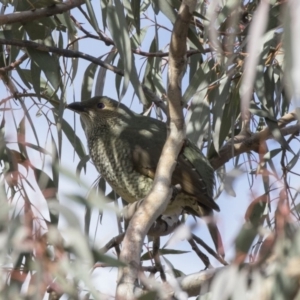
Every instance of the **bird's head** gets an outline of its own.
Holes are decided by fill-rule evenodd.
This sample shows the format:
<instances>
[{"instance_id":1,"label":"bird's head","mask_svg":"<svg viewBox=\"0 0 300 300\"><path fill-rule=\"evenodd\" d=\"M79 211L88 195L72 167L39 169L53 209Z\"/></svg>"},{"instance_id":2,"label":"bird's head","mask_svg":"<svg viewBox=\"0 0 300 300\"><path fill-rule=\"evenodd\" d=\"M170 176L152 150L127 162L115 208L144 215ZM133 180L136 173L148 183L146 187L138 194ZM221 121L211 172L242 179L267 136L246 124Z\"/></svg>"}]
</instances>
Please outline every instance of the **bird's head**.
<instances>
[{"instance_id":1,"label":"bird's head","mask_svg":"<svg viewBox=\"0 0 300 300\"><path fill-rule=\"evenodd\" d=\"M84 128L87 134L91 129L97 127L104 126L115 126L122 123L127 123L132 116L132 112L124 105L116 101L105 96L97 96L90 99L79 102L74 102L65 107L75 112L80 114L82 123Z\"/></svg>"}]
</instances>

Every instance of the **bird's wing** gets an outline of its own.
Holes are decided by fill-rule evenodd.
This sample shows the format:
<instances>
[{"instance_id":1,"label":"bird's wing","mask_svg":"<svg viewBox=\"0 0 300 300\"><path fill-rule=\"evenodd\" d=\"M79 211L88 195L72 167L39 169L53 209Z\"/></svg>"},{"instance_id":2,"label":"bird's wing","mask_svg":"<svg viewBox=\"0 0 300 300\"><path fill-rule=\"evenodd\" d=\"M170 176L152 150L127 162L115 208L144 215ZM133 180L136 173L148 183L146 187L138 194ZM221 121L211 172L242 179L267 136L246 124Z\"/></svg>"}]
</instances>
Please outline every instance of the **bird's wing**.
<instances>
[{"instance_id":1,"label":"bird's wing","mask_svg":"<svg viewBox=\"0 0 300 300\"><path fill-rule=\"evenodd\" d=\"M178 163L174 171L172 180L173 185L180 184L183 190L187 193L197 198L199 203L200 204L212 209L219 211L219 207L218 206L213 199L214 177L214 172L207 159L195 145L188 141L178 158Z\"/></svg>"},{"instance_id":2,"label":"bird's wing","mask_svg":"<svg viewBox=\"0 0 300 300\"><path fill-rule=\"evenodd\" d=\"M188 140L178 158L177 164L172 177L172 184L174 185L179 184L185 192L197 198L200 204L212 209L219 211L219 206L212 200L214 183L214 172L207 159L195 145ZM157 166L166 138L166 129L165 124L156 120L150 123L148 118L139 118L139 121L137 125L127 127L126 132L123 133L129 143L131 148L133 165L135 170L142 174L151 178L154 178L155 173Z\"/></svg>"},{"instance_id":3,"label":"bird's wing","mask_svg":"<svg viewBox=\"0 0 300 300\"><path fill-rule=\"evenodd\" d=\"M138 144L133 147L132 156L134 169L140 173L148 177L153 178L154 178L158 160L156 162L157 154L154 150L151 154L151 150L147 147Z\"/></svg>"}]
</instances>

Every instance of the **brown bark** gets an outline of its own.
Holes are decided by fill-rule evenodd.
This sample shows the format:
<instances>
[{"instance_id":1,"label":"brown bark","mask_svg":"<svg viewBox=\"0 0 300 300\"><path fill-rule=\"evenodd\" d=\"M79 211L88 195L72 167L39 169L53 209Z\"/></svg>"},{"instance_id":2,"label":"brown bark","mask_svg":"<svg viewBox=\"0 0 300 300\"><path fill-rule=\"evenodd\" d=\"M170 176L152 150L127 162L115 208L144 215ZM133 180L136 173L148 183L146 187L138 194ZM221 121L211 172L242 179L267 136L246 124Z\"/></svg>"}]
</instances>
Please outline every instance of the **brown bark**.
<instances>
[{"instance_id":1,"label":"brown bark","mask_svg":"<svg viewBox=\"0 0 300 300\"><path fill-rule=\"evenodd\" d=\"M83 0L71 0L69 1L64 2L61 4L57 4L54 6L43 8L38 9L12 13L3 15L0 16L0 25L4 25L11 24L19 22L25 23L28 22L45 17L51 16L53 15L62 13L70 10L73 8L80 6L86 2Z\"/></svg>"},{"instance_id":2,"label":"brown bark","mask_svg":"<svg viewBox=\"0 0 300 300\"><path fill-rule=\"evenodd\" d=\"M236 136L233 140L231 140L221 148L218 155L211 158L210 161L211 164L215 170L222 166L232 158L238 155L246 152L253 151L258 152L261 144L267 140L273 138L272 134L268 127L266 127L261 131L250 136ZM286 127L285 126L293 121L297 120L297 114L296 110L288 113L278 120L278 126L280 129L282 135L284 136L297 133L300 129L300 125L298 124L293 125Z\"/></svg>"},{"instance_id":3,"label":"brown bark","mask_svg":"<svg viewBox=\"0 0 300 300\"><path fill-rule=\"evenodd\" d=\"M171 196L171 177L176 164L177 157L181 149L185 136L185 126L182 108L181 80L186 66L186 42L189 25L196 4L196 0L192 1L184 0L181 4L172 34L171 39L169 58L168 85L168 130L168 136L160 158L156 172L152 189L132 218L127 229L123 243L121 255L121 260L128 264L126 267L119 270L118 282L116 299L134 299L134 295L136 280L138 276L140 261L140 255L143 241L152 224L165 209Z\"/></svg>"}]
</instances>

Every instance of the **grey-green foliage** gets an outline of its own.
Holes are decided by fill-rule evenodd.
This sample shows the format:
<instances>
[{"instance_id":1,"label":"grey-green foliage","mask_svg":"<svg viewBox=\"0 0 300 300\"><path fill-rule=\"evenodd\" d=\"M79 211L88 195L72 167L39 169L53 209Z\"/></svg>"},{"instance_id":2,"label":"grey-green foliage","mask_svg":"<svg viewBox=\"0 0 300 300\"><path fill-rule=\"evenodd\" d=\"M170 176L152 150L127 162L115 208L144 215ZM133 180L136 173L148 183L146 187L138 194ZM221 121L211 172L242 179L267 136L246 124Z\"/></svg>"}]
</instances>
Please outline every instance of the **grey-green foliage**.
<instances>
[{"instance_id":1,"label":"grey-green foliage","mask_svg":"<svg viewBox=\"0 0 300 300\"><path fill-rule=\"evenodd\" d=\"M216 274L212 282L211 288L211 292L208 299L212 300L221 299L229 299L236 300L245 298L250 299L299 299L300 294L299 285L299 278L300 274L298 266L299 266L300 244L299 245L300 232L299 227L294 224L287 222L282 229L276 240L274 236L271 232L267 240L262 244L257 263L253 265L247 264L240 266L234 264L225 268ZM207 299L205 294L198 299Z\"/></svg>"},{"instance_id":2,"label":"grey-green foliage","mask_svg":"<svg viewBox=\"0 0 300 300\"><path fill-rule=\"evenodd\" d=\"M72 211L61 203L60 189L65 172L59 166L64 164L61 150L68 145L73 148L74 168L70 173L82 176L93 168L76 124L65 117L64 110L66 102L92 97L95 92L117 97L128 105L141 101L147 110L153 104L143 96L142 84L151 89L162 101L166 100L168 55L171 33L181 2L177 0L83 1L80 8L57 14L51 13L61 1L51 0L1 0L0 57L0 77L3 84L0 102L0 123L1 203L0 234L4 241L1 245L1 264L15 266L7 271L12 281L5 281L6 271L2 272L0 290L13 298L20 292L23 282L16 279L21 274L32 275L36 272L49 272L61 285L63 292L76 299L76 283L83 282L90 294L97 298L87 270L97 260L114 266L115 261L98 253L83 232ZM289 202L293 222L299 220L298 163L300 151L295 122L298 116L299 96L298 86L299 76L298 33L296 23L299 12L298 1L268 1L266 10L260 10L266 1L251 0L247 1L229 0L209 3L201 0L198 4L188 32L186 73L183 78L182 91L187 124L187 136L201 148L218 170L216 199L222 194L236 196L234 179L246 173L245 190L251 189L252 193L244 224L235 242L236 250L246 256L252 249L257 254L259 247L254 243L264 240L263 225L277 234L279 229L274 213L278 200ZM87 197L72 191L67 197L85 209L85 233L91 234L98 229L91 228L92 211L96 211L101 217L107 202L97 200L106 194L110 202L118 196L106 187L102 178L95 185L98 189L89 193ZM275 264L279 271L299 250L298 233L293 232L291 236L279 236L273 251L286 255ZM251 116L247 126L243 127L241 112L241 87L249 69L255 71L249 106ZM275 269L271 275L277 295L287 296L286 291L295 289L285 283L295 284L286 273L279 274ZM238 297L250 287L245 284L250 271L231 268L231 273L239 284L232 297ZM61 216L73 228L64 234L70 237L68 245L64 239L56 242L43 233L56 235ZM255 26L252 20L257 12L263 13L266 26L260 36L248 35ZM46 249L51 247L64 254L63 262L57 267L53 256L47 252L39 258L36 251L41 244ZM252 146L251 151L235 153L231 141L234 136L239 141L241 131L249 137L239 147ZM245 69L250 43L257 45L257 64ZM41 215L31 194L37 192L44 206L49 204L48 216ZM12 12L20 16L24 13L34 16L24 22L15 22L4 18ZM295 121L292 126L283 124L284 130L276 121L294 109L296 113L288 116ZM261 133L264 138L271 136L275 142L256 141L253 145L250 138ZM253 284L266 279L256 270L253 274ZM33 18L40 10L48 12L41 17ZM77 186L76 176L67 179ZM156 109L158 117L165 119L160 109ZM217 280L216 290L221 287L222 278ZM87 262L81 274L80 263ZM171 249L173 253L185 255L178 250ZM256 181L262 182L261 188L257 188ZM44 262L55 268L46 269ZM240 200L248 204L249 197ZM121 72L106 69L120 68ZM173 263L178 276L180 272ZM268 299L278 299L272 295ZM224 147L230 150L224 153ZM81 186L87 187L79 180Z\"/></svg>"}]
</instances>

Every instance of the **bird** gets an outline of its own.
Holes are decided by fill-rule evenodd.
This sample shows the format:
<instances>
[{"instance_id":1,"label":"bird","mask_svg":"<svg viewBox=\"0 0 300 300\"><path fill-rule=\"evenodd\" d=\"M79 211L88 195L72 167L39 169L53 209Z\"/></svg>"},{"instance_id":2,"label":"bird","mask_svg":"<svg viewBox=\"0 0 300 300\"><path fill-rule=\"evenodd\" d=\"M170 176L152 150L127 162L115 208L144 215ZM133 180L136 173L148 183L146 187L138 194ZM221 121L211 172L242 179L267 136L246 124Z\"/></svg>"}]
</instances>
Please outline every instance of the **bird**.
<instances>
[{"instance_id":1,"label":"bird","mask_svg":"<svg viewBox=\"0 0 300 300\"><path fill-rule=\"evenodd\" d=\"M79 114L86 137L90 156L97 170L118 194L128 203L132 203L142 199L148 194L151 189L157 166L167 135L167 128L166 123L148 116L137 114L121 103L106 96L96 96L90 99L68 104L67 108ZM174 200L170 201L163 215L172 215L184 211L198 217L211 216L214 211L220 211L219 207L213 199L213 191L215 183L214 171L208 160L196 145L187 139L178 157L171 181L173 187L180 186ZM218 239L214 230L214 238Z\"/></svg>"}]
</instances>

